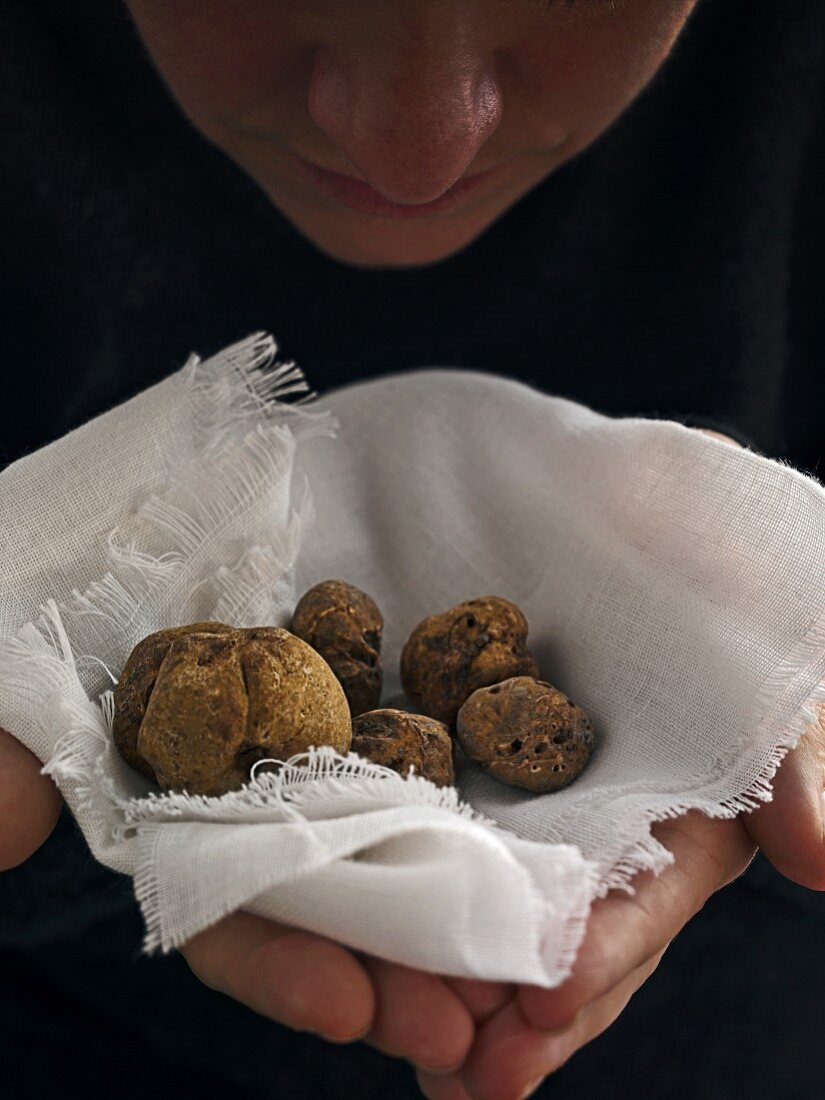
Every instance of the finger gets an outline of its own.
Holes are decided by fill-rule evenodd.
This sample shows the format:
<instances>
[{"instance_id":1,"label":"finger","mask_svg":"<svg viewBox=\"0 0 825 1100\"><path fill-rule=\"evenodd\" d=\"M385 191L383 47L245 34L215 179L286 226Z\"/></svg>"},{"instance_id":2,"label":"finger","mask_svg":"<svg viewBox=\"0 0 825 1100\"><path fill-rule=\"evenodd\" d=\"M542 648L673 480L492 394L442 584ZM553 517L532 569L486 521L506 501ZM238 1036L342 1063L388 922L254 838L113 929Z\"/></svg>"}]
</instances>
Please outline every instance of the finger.
<instances>
[{"instance_id":1,"label":"finger","mask_svg":"<svg viewBox=\"0 0 825 1100\"><path fill-rule=\"evenodd\" d=\"M616 986L587 1005L576 1019L565 1028L553 1034L536 1032L525 1020L516 1001L509 1005L481 1028L472 1051L460 1073L460 1079L471 1100L519 1100L532 1094L546 1076L561 1067L575 1052L602 1032L619 1016L632 996L656 968L663 952L659 952L623 978Z\"/></svg>"},{"instance_id":2,"label":"finger","mask_svg":"<svg viewBox=\"0 0 825 1100\"><path fill-rule=\"evenodd\" d=\"M417 1066L438 1072L449 1071L462 1064L471 1046L475 1032L472 1017L458 996L435 975L374 958L365 958L364 964L373 982L376 993L377 1005L372 1029L366 1041L385 1053L406 1059Z\"/></svg>"},{"instance_id":3,"label":"finger","mask_svg":"<svg viewBox=\"0 0 825 1100\"><path fill-rule=\"evenodd\" d=\"M461 978L448 977L443 979L446 985L455 992L465 1005L476 1024L485 1021L497 1011L509 1000L515 996L516 988L514 984Z\"/></svg>"},{"instance_id":4,"label":"finger","mask_svg":"<svg viewBox=\"0 0 825 1100\"><path fill-rule=\"evenodd\" d=\"M738 448L743 447L738 441L714 429L706 428L697 429L702 432L702 433Z\"/></svg>"},{"instance_id":5,"label":"finger","mask_svg":"<svg viewBox=\"0 0 825 1100\"><path fill-rule=\"evenodd\" d=\"M697 812L654 826L654 834L673 854L676 861L657 876L642 872L633 879L634 894L614 892L594 905L571 977L558 988L549 990L534 986L520 986L517 999L527 1019L540 1029L554 1030L567 1024L581 1007L618 984L627 973L664 948L715 891L728 883L745 870L756 848L739 820L712 820Z\"/></svg>"},{"instance_id":6,"label":"finger","mask_svg":"<svg viewBox=\"0 0 825 1100\"><path fill-rule=\"evenodd\" d=\"M5 730L0 729L0 871L10 869L22 863L39 848L51 833L59 817L62 801L59 791L52 779L40 773L41 764L37 757Z\"/></svg>"},{"instance_id":7,"label":"finger","mask_svg":"<svg viewBox=\"0 0 825 1100\"><path fill-rule=\"evenodd\" d=\"M181 951L196 976L207 985L231 996L262 1015L294 1029L311 1031L335 1042L349 1042L363 1037L371 1028L375 1007L375 997L371 980L362 966L347 949L325 938L281 925L247 913L237 912L189 940Z\"/></svg>"},{"instance_id":8,"label":"finger","mask_svg":"<svg viewBox=\"0 0 825 1100\"><path fill-rule=\"evenodd\" d=\"M743 825L755 842L781 874L805 887L816 890L825 890L825 802L822 795L825 790L825 704L818 708L818 719L784 760L773 782L773 800L741 818Z\"/></svg>"},{"instance_id":9,"label":"finger","mask_svg":"<svg viewBox=\"0 0 825 1100\"><path fill-rule=\"evenodd\" d=\"M484 1022L502 1008L506 1003L514 998L516 989L515 984L451 977L442 978L446 986L459 996L476 1024ZM470 1100L458 1076L454 1074L446 1076L442 1073L435 1075L420 1069L416 1071L419 1087L427 1100Z\"/></svg>"},{"instance_id":10,"label":"finger","mask_svg":"<svg viewBox=\"0 0 825 1100\"><path fill-rule=\"evenodd\" d=\"M437 1076L429 1074L419 1069L416 1073L417 1084L426 1100L473 1100L465 1088L458 1073L451 1074L446 1076L441 1075Z\"/></svg>"}]
</instances>

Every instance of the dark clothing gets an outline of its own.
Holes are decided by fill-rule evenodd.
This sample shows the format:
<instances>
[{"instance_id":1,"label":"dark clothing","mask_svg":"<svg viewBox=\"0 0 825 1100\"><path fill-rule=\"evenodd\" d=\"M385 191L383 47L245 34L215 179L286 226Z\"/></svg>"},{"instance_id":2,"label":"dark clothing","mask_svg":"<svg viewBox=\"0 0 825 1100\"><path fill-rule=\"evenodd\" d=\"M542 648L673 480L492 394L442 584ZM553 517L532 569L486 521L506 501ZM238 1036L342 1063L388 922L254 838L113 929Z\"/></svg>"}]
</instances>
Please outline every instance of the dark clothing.
<instances>
[{"instance_id":1,"label":"dark clothing","mask_svg":"<svg viewBox=\"0 0 825 1100\"><path fill-rule=\"evenodd\" d=\"M461 254L423 269L357 270L325 257L296 231L248 178L185 121L146 57L125 11L113 0L7 0L0 15L0 349L4 386L0 410L0 467L137 392L182 364L191 349L205 357L256 330L269 330L318 390L412 366L445 365L500 372L614 415L664 416L727 430L764 453L825 477L825 154L825 5L819 0L702 0L669 61L646 91L598 142L534 189ZM0 1041L3 1065L17 1064L17 1096L78 1095L116 1073L120 1098L143 1096L157 1081L238 1097L416 1096L411 1071L361 1046L342 1049L289 1033L196 983L180 957L140 959L140 921L129 882L96 865L66 814L57 833L31 862L0 877L0 1014L13 1021ZM823 898L796 889L760 862L739 882L718 896L675 942L657 973L614 1028L544 1086L540 1096L761 1097L782 1100L817 1094L825 1066L819 1019L825 975Z\"/></svg>"}]
</instances>

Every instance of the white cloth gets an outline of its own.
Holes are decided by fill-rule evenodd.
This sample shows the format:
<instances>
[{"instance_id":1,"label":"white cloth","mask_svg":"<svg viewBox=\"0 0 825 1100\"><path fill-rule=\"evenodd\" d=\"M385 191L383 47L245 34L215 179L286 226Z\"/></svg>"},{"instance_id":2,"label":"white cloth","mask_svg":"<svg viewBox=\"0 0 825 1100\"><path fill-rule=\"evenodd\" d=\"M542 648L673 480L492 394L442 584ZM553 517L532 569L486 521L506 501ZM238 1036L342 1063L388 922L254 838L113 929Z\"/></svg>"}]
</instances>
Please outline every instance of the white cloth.
<instances>
[{"instance_id":1,"label":"white cloth","mask_svg":"<svg viewBox=\"0 0 825 1100\"><path fill-rule=\"evenodd\" d=\"M272 338L256 336L202 364L196 357L167 380L0 474L0 722L47 763L99 861L132 877L147 926L146 949L170 949L238 906L322 933L361 950L441 973L555 986L569 973L593 898L673 859L650 835L650 823L693 809L728 817L770 797L770 779L825 700L825 489L790 467L668 422L612 419L497 376L430 368L346 387L311 405L275 400L302 386L295 364L276 365ZM161 626L213 618L241 625L287 624L297 593L332 576L368 590L385 612L386 700L397 700L399 650L416 621L466 598L495 593L519 603L531 624L529 643L543 674L590 713L599 747L582 777L562 792L537 796L498 783L465 763L455 791L321 749L218 800L153 794L148 781L124 765L110 743L111 685L136 641Z\"/></svg>"}]
</instances>

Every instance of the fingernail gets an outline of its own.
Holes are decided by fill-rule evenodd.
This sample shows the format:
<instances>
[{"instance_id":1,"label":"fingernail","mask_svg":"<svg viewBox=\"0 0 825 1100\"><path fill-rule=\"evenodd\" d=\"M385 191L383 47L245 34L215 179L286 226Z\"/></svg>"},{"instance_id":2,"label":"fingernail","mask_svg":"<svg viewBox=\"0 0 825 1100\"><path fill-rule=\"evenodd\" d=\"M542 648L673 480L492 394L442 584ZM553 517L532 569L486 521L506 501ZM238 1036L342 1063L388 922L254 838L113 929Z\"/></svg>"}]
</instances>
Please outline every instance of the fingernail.
<instances>
[{"instance_id":1,"label":"fingernail","mask_svg":"<svg viewBox=\"0 0 825 1100\"><path fill-rule=\"evenodd\" d=\"M532 1096L542 1083L544 1080L544 1076L541 1076L533 1081L519 1097L518 1100L528 1100L528 1097Z\"/></svg>"}]
</instances>

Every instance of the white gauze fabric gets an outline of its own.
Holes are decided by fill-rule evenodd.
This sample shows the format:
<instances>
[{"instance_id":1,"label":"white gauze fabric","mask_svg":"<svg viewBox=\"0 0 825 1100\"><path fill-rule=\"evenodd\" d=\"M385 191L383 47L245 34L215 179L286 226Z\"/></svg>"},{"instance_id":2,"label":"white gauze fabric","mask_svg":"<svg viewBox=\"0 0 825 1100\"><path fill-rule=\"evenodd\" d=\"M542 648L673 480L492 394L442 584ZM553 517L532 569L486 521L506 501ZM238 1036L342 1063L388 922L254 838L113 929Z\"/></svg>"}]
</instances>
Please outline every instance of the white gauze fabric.
<instances>
[{"instance_id":1,"label":"white gauze fabric","mask_svg":"<svg viewBox=\"0 0 825 1100\"><path fill-rule=\"evenodd\" d=\"M770 798L770 782L784 754L813 723L825 695L825 489L790 467L669 422L609 418L501 377L446 369L425 369L346 387L312 404L282 400L308 389L294 363L277 364L274 340L259 334L203 363L196 356L168 379L0 474L0 722L35 753L58 784L99 862L132 877L146 924L145 950L170 950L237 907L309 929L373 954L439 973L555 986L570 972L592 901L644 869L662 870L673 858L650 834L651 823L694 809L727 818ZM385 616L385 703L400 705L398 662L403 641L420 618L477 595L500 594L524 608L541 673L589 712L599 744L584 775L561 792L536 796L502 785L463 760L455 788L443 789L323 747L251 777L247 787L217 799L160 793L121 760L111 741L112 686L132 647L151 630L199 620L288 626L297 594L331 576L351 581L375 597Z\"/></svg>"}]
</instances>

